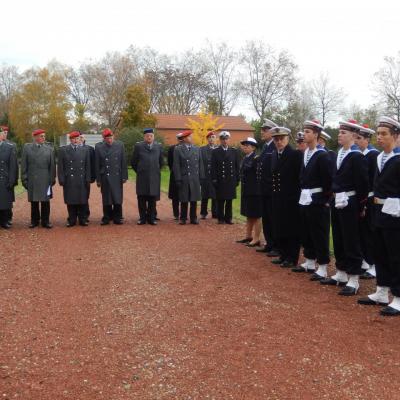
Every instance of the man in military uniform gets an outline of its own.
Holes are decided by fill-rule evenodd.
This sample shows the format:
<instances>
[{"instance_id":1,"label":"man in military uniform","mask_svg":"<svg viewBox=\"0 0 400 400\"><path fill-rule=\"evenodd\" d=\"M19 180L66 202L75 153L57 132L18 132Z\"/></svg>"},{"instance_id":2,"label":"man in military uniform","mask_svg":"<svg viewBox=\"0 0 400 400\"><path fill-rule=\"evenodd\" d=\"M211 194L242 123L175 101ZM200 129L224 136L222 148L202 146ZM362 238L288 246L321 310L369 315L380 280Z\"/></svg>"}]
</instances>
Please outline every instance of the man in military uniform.
<instances>
[{"instance_id":1,"label":"man in military uniform","mask_svg":"<svg viewBox=\"0 0 400 400\"><path fill-rule=\"evenodd\" d=\"M377 277L377 284L376 291L364 298L359 298L358 303L364 305L384 305L380 312L383 316L400 316L400 195L400 154L396 148L396 141L400 134L400 123L392 118L383 116L379 120L377 131L377 141L383 150L377 158L377 169L374 182L374 249ZM389 289L394 299L389 304Z\"/></svg>"},{"instance_id":2,"label":"man in military uniform","mask_svg":"<svg viewBox=\"0 0 400 400\"><path fill-rule=\"evenodd\" d=\"M18 179L18 164L16 154L15 147L6 141L6 133L0 126L0 227L4 229L8 229L12 226L9 222L10 216L10 210L12 210L13 202L15 201L14 192L14 187Z\"/></svg>"},{"instance_id":3,"label":"man in military uniform","mask_svg":"<svg viewBox=\"0 0 400 400\"><path fill-rule=\"evenodd\" d=\"M330 212L329 205L332 194L332 168L328 153L322 149L317 147L317 142L323 128L319 120L304 121L304 140L307 146L304 153L300 176L301 195L299 200L302 225L301 230L302 242L304 250L305 263L291 270L295 272L304 272L313 273L311 280L320 280L327 277L327 270L330 259L329 239L330 229Z\"/></svg>"},{"instance_id":4,"label":"man in military uniform","mask_svg":"<svg viewBox=\"0 0 400 400\"><path fill-rule=\"evenodd\" d=\"M263 252L272 257L278 256L279 254L276 247L276 243L273 238L272 215L272 186L271 163L271 158L272 152L276 149L271 132L271 128L276 127L276 124L272 121L266 119L261 128L261 138L264 143L260 154L258 158L257 173L257 179L259 183L262 203L262 225L264 237L266 242L264 247L261 249L257 249L258 252Z\"/></svg>"},{"instance_id":5,"label":"man in military uniform","mask_svg":"<svg viewBox=\"0 0 400 400\"><path fill-rule=\"evenodd\" d=\"M373 207L373 183L376 171L377 164L376 160L379 152L375 147L370 144L370 141L375 132L369 128L367 124L363 124L355 138L355 143L359 148L367 160L368 168L369 187L368 198L366 205L365 217L361 219L360 223L361 245L363 256L362 268L364 273L359 277L362 279L372 279L376 277L376 275L373 251L373 240L372 221L373 215L372 211Z\"/></svg>"},{"instance_id":6,"label":"man in military uniform","mask_svg":"<svg viewBox=\"0 0 400 400\"><path fill-rule=\"evenodd\" d=\"M81 131L80 134L80 146L81 146L88 150L90 157L90 164L91 178L90 183L91 183L95 182L96 178L95 157L95 151L93 147L89 145L86 144L86 140L85 136ZM89 201L91 185L89 185L88 188L88 202L84 211L86 222L89 222L90 212Z\"/></svg>"},{"instance_id":7,"label":"man in military uniform","mask_svg":"<svg viewBox=\"0 0 400 400\"><path fill-rule=\"evenodd\" d=\"M175 181L179 191L179 200L181 204L180 222L181 226L186 224L188 211L188 205L190 202L190 223L196 225L198 224L197 215L197 201L201 200L201 193L200 182L204 177L203 165L199 148L192 144L192 131L183 131L182 136L183 144L174 148L174 153L173 168L175 179Z\"/></svg>"},{"instance_id":8,"label":"man in military uniform","mask_svg":"<svg viewBox=\"0 0 400 400\"><path fill-rule=\"evenodd\" d=\"M80 132L74 131L69 134L70 144L66 146L61 147L58 156L58 179L59 183L63 188L64 201L67 206L68 216L66 227L71 227L76 225L78 219L80 226L87 226L87 206L89 195L89 190L91 179L91 172L90 155L89 150L85 147L80 145Z\"/></svg>"},{"instance_id":9,"label":"man in military uniform","mask_svg":"<svg viewBox=\"0 0 400 400\"><path fill-rule=\"evenodd\" d=\"M290 129L283 127L274 127L271 131L276 148L273 152L271 158L272 184L272 210L274 235L279 245L280 257L271 262L286 268L291 268L296 266L298 261L300 249L300 213L299 206L300 184L299 180L303 154L299 151L292 148L289 144L289 139Z\"/></svg>"},{"instance_id":10,"label":"man in military uniform","mask_svg":"<svg viewBox=\"0 0 400 400\"><path fill-rule=\"evenodd\" d=\"M5 142L13 146L13 148L16 154L17 154L17 148L16 144L12 141L11 142L8 138L9 129L8 126L1 126L4 132L5 136ZM15 188L18 184L19 171L18 158L16 164L17 170L16 179L12 189L13 203L15 200ZM13 212L12 208L11 207L8 211L8 224L12 226Z\"/></svg>"},{"instance_id":11,"label":"man in military uniform","mask_svg":"<svg viewBox=\"0 0 400 400\"><path fill-rule=\"evenodd\" d=\"M205 175L205 179L201 183L201 194L202 192L201 209L200 213L202 219L206 219L208 212L208 200L211 199L211 210L212 218L217 218L217 211L215 189L214 185L212 184L211 171L211 154L213 150L218 146L215 145L216 139L215 132L211 131L206 136L208 143L207 145L200 147L201 156L202 158Z\"/></svg>"},{"instance_id":12,"label":"man in military uniform","mask_svg":"<svg viewBox=\"0 0 400 400\"><path fill-rule=\"evenodd\" d=\"M368 195L368 172L367 161L359 149L354 143L355 135L359 134L361 128L356 120L340 121L338 143L342 146L338 153L335 170L333 176L332 190L335 195L335 203L332 209L332 229L334 249L336 264L336 273L331 277L321 280L320 283L326 285L344 286L338 295L351 296L357 294L359 287L359 277L362 272L362 262L363 258L360 239L360 220L365 214L365 207Z\"/></svg>"},{"instance_id":13,"label":"man in military uniform","mask_svg":"<svg viewBox=\"0 0 400 400\"><path fill-rule=\"evenodd\" d=\"M173 168L173 164L174 152L176 146L182 145L182 132L176 134L177 144L170 146L168 150L167 161L170 172L169 183L168 198L172 200L172 206L174 218L175 220L179 220L180 210L179 193L178 188L176 184L175 179Z\"/></svg>"},{"instance_id":14,"label":"man in military uniform","mask_svg":"<svg viewBox=\"0 0 400 400\"><path fill-rule=\"evenodd\" d=\"M163 161L162 146L158 143L154 142L154 131L151 127L143 130L144 136L144 141L136 143L134 147L131 163L133 169L136 173L136 192L138 201L139 215L138 225L142 225L148 223L151 225L157 225L155 219L156 201L160 196L161 172Z\"/></svg>"},{"instance_id":15,"label":"man in military uniform","mask_svg":"<svg viewBox=\"0 0 400 400\"><path fill-rule=\"evenodd\" d=\"M220 146L212 151L211 160L211 177L216 190L218 222L220 224L233 224L232 219L232 202L236 197L236 189L240 181L240 163L238 150L229 146L230 134L228 131L223 131L219 134Z\"/></svg>"},{"instance_id":16,"label":"man in military uniform","mask_svg":"<svg viewBox=\"0 0 400 400\"><path fill-rule=\"evenodd\" d=\"M96 175L97 186L101 188L103 208L103 217L100 225L108 225L112 219L115 224L119 225L123 224L122 217L123 191L123 184L127 181L128 177L127 165L123 143L114 139L114 135L110 128L103 129L103 142L97 143L95 147L95 153Z\"/></svg>"},{"instance_id":17,"label":"man in military uniform","mask_svg":"<svg viewBox=\"0 0 400 400\"><path fill-rule=\"evenodd\" d=\"M49 220L50 214L50 200L53 196L51 187L55 185L56 173L54 149L45 142L45 131L41 129L36 129L32 134L34 142L25 144L23 148L21 162L21 179L23 187L27 190L28 196L28 200L31 204L31 221L30 228L38 227L40 220L43 227L50 229L52 225Z\"/></svg>"}]
</instances>

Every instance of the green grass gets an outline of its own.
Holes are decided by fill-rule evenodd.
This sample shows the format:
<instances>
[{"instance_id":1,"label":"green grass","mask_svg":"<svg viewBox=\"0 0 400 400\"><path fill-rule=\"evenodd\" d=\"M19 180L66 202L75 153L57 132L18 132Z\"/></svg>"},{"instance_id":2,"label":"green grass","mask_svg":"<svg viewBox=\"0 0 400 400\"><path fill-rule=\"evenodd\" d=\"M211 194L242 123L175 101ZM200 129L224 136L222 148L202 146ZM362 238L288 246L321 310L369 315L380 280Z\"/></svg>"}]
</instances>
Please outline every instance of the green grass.
<instances>
[{"instance_id":1,"label":"green grass","mask_svg":"<svg viewBox=\"0 0 400 400\"><path fill-rule=\"evenodd\" d=\"M240 184L237 188L237 197L233 202L233 218L237 221L245 221L245 217L243 217L240 213ZM162 192L167 194L168 192L170 172L168 167L163 167L161 171L161 190ZM128 170L128 176L130 180L134 181L136 176L135 172L130 168Z\"/></svg>"}]
</instances>

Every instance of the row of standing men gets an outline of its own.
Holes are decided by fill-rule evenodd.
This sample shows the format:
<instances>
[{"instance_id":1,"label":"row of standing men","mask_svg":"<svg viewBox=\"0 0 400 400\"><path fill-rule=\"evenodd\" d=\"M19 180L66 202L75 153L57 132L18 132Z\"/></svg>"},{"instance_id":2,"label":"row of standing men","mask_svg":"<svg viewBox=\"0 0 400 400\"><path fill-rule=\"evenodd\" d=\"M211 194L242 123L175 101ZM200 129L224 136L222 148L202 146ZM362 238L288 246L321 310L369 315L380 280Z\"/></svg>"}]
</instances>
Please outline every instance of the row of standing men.
<instances>
[{"instance_id":1,"label":"row of standing men","mask_svg":"<svg viewBox=\"0 0 400 400\"><path fill-rule=\"evenodd\" d=\"M261 205L259 213L262 217L266 246L259 251L276 258L271 262L296 272L311 273L310 279L324 285L340 286L339 296L355 296L358 292L361 278L377 278L376 292L357 300L359 304L384 306L379 313L383 315L400 315L400 150L398 146L400 123L392 118L383 116L379 120L377 131L377 142L384 151L380 152L369 143L376 132L354 120L340 122L338 141L340 148L337 154L325 148L325 144L329 137L318 120L305 121L303 132L297 136L303 151L291 147L289 143L290 129L279 127L267 119L262 128L263 145L260 155L256 155L257 144L251 137L242 142L243 147L249 147L241 166L242 202ZM328 266L330 262L330 228L332 233L336 272L328 277ZM298 266L301 245L306 262ZM248 236L238 242L251 243L254 239L247 230ZM242 195L248 185L247 192L254 196L251 202ZM394 297L389 300L390 293Z\"/></svg>"}]
</instances>

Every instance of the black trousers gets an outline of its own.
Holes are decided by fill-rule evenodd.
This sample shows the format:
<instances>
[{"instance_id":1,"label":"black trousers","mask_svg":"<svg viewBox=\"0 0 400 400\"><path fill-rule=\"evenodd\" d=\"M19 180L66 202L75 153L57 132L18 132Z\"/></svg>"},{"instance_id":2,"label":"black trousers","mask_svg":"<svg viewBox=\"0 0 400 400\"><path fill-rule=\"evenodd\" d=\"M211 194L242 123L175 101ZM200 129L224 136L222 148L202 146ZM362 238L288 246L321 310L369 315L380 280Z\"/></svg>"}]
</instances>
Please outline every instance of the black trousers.
<instances>
[{"instance_id":1,"label":"black trousers","mask_svg":"<svg viewBox=\"0 0 400 400\"><path fill-rule=\"evenodd\" d=\"M362 266L363 255L361 250L360 229L360 223L359 208L355 198L351 196L348 206L342 209L338 209L333 206L332 211L332 228L334 251L336 262L336 268L346 272L351 275L360 275L362 272L361 264Z\"/></svg>"},{"instance_id":2,"label":"black trousers","mask_svg":"<svg viewBox=\"0 0 400 400\"><path fill-rule=\"evenodd\" d=\"M301 206L300 210L302 221L302 225L301 229L302 233L302 242L304 249L304 256L309 259L316 260L321 265L328 264L330 260L329 242L330 226L330 208L324 205L311 204L307 206Z\"/></svg>"},{"instance_id":3,"label":"black trousers","mask_svg":"<svg viewBox=\"0 0 400 400\"><path fill-rule=\"evenodd\" d=\"M86 222L87 218L87 211L88 207L87 204L75 204L73 205L69 204L67 205L68 215L68 221L71 225L75 225L78 219L80 224L81 223Z\"/></svg>"},{"instance_id":4,"label":"black trousers","mask_svg":"<svg viewBox=\"0 0 400 400\"><path fill-rule=\"evenodd\" d=\"M208 214L208 198L201 200L201 208L200 215L205 216L209 215ZM215 199L211 199L211 210L212 218L217 218L217 202Z\"/></svg>"},{"instance_id":5,"label":"black trousers","mask_svg":"<svg viewBox=\"0 0 400 400\"><path fill-rule=\"evenodd\" d=\"M281 259L292 263L297 266L300 250L300 237L294 236L292 237L283 237L279 238L279 248Z\"/></svg>"},{"instance_id":6,"label":"black trousers","mask_svg":"<svg viewBox=\"0 0 400 400\"><path fill-rule=\"evenodd\" d=\"M268 250L277 249L277 244L273 237L273 222L272 213L273 215L272 206L272 200L270 196L261 196L262 208L262 224L264 237L266 241L266 246L265 246Z\"/></svg>"},{"instance_id":7,"label":"black trousers","mask_svg":"<svg viewBox=\"0 0 400 400\"><path fill-rule=\"evenodd\" d=\"M9 220L9 209L2 209L4 210L0 210L0 225L6 225Z\"/></svg>"},{"instance_id":8,"label":"black trousers","mask_svg":"<svg viewBox=\"0 0 400 400\"><path fill-rule=\"evenodd\" d=\"M373 205L373 197L368 199L366 213L365 217L360 220L360 231L361 247L363 255L364 260L370 265L375 264L374 257L374 251L373 253L374 244L372 223Z\"/></svg>"},{"instance_id":9,"label":"black trousers","mask_svg":"<svg viewBox=\"0 0 400 400\"><path fill-rule=\"evenodd\" d=\"M173 214L175 218L179 218L180 214L180 203L178 199L172 199L172 204Z\"/></svg>"},{"instance_id":10,"label":"black trousers","mask_svg":"<svg viewBox=\"0 0 400 400\"><path fill-rule=\"evenodd\" d=\"M221 221L230 222L232 219L232 199L226 200L217 199L217 212L218 220Z\"/></svg>"},{"instance_id":11,"label":"black trousers","mask_svg":"<svg viewBox=\"0 0 400 400\"><path fill-rule=\"evenodd\" d=\"M154 222L156 215L156 197L154 196L137 196L138 199L139 217L141 221Z\"/></svg>"},{"instance_id":12,"label":"black trousers","mask_svg":"<svg viewBox=\"0 0 400 400\"><path fill-rule=\"evenodd\" d=\"M193 221L197 219L197 202L195 201L191 201L190 204L190 213L189 211L190 217L190 221ZM181 202L181 207L180 220L185 221L187 220L188 212L188 206L189 202Z\"/></svg>"},{"instance_id":13,"label":"black trousers","mask_svg":"<svg viewBox=\"0 0 400 400\"><path fill-rule=\"evenodd\" d=\"M31 202L31 223L35 224L39 224L40 220L43 226L49 223L50 209L50 201L42 201L44 202ZM40 203L40 210L39 207L39 203Z\"/></svg>"},{"instance_id":14,"label":"black trousers","mask_svg":"<svg viewBox=\"0 0 400 400\"><path fill-rule=\"evenodd\" d=\"M377 277L377 285L382 286L389 287L394 296L400 296L400 230L376 228L374 231L374 253Z\"/></svg>"},{"instance_id":15,"label":"black trousers","mask_svg":"<svg viewBox=\"0 0 400 400\"><path fill-rule=\"evenodd\" d=\"M103 216L102 220L105 222L109 222L112 220L115 222L120 222L122 218L122 205L120 204L115 204L111 205L103 205Z\"/></svg>"},{"instance_id":16,"label":"black trousers","mask_svg":"<svg viewBox=\"0 0 400 400\"><path fill-rule=\"evenodd\" d=\"M13 211L11 207L10 209L6 210L7 212L7 222L10 221L12 221L13 217Z\"/></svg>"}]
</instances>

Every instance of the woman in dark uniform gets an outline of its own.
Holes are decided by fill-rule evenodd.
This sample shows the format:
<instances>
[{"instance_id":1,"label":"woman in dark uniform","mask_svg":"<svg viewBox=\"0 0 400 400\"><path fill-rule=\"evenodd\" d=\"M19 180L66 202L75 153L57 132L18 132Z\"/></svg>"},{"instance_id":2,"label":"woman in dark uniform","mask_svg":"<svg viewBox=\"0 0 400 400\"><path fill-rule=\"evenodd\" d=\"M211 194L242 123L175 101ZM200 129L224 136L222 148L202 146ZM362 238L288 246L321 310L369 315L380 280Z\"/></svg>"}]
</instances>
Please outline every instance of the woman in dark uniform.
<instances>
[{"instance_id":1,"label":"woman in dark uniform","mask_svg":"<svg viewBox=\"0 0 400 400\"><path fill-rule=\"evenodd\" d=\"M254 138L249 137L245 140L241 141L242 149L245 154L245 156L242 161L240 170L241 188L241 214L247 218L246 229L246 238L236 241L239 243L245 243L249 247L255 247L260 245L261 223L261 200L259 188L256 175L257 167L256 151L257 143Z\"/></svg>"}]
</instances>

